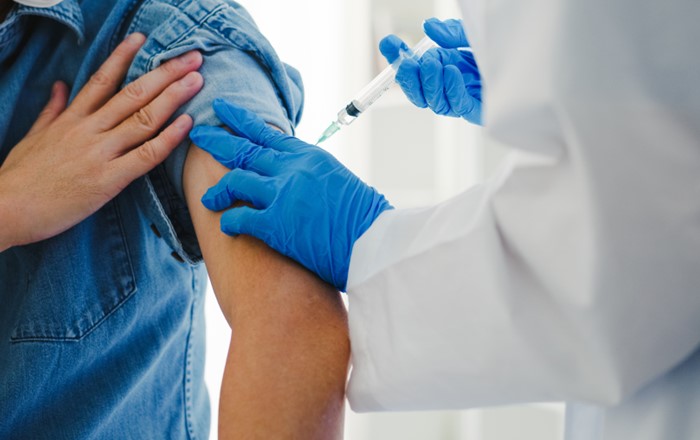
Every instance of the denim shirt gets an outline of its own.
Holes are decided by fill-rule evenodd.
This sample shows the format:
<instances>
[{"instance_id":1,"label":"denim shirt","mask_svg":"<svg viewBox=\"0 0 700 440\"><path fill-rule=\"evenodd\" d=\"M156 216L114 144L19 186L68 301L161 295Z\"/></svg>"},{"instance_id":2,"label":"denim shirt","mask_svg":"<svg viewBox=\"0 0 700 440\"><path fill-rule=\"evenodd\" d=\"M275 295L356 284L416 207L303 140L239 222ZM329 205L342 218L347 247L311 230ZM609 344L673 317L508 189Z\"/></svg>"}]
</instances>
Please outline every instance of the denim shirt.
<instances>
[{"instance_id":1,"label":"denim shirt","mask_svg":"<svg viewBox=\"0 0 700 440\"><path fill-rule=\"evenodd\" d=\"M0 253L0 439L154 438L209 438L209 409L203 377L204 343L203 303L206 277L193 227L183 198L182 172L187 146L184 142L160 167L136 181L96 213L64 233L47 240ZM196 48L205 55L201 71L206 82L202 91L179 111L193 115L196 124L219 124L210 107L213 97L223 96L257 111L269 122L291 133L301 114L303 93L298 72L282 63L245 10L233 1L201 0L68 0L46 10L16 5L0 28L0 162L24 136L49 98L51 85L58 79L67 82L74 96L126 35L139 30L149 37L128 72L127 83L169 59Z\"/></svg>"}]
</instances>

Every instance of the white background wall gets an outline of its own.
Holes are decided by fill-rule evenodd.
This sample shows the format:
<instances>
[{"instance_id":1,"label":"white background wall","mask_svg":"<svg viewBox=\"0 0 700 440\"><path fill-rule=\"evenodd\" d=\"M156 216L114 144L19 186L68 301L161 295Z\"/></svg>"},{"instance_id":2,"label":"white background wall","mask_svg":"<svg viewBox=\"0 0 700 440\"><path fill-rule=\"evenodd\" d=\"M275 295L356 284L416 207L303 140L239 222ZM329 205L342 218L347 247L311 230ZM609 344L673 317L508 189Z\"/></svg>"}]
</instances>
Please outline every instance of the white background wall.
<instances>
[{"instance_id":1,"label":"white background wall","mask_svg":"<svg viewBox=\"0 0 700 440\"><path fill-rule=\"evenodd\" d=\"M459 11L454 0L239 0L249 10L264 33L276 48L282 59L302 72L306 89L305 113L296 136L313 143L343 105L385 65L376 47L379 39L388 33L397 33L412 45L422 37L421 21L431 16L442 18L458 17ZM440 118L427 111L413 108L398 90L393 90L364 116L323 145L364 180L376 187L398 208L432 204L449 197L482 180L492 173L505 152L498 145L484 145L479 129L461 120ZM535 405L453 412L377 414L355 414L348 408L346 420L346 440L560 440L563 432L562 406L554 404ZM220 312L210 288L207 299L208 348L206 377L212 400L212 438L216 438L218 396L230 331Z\"/></svg>"}]
</instances>

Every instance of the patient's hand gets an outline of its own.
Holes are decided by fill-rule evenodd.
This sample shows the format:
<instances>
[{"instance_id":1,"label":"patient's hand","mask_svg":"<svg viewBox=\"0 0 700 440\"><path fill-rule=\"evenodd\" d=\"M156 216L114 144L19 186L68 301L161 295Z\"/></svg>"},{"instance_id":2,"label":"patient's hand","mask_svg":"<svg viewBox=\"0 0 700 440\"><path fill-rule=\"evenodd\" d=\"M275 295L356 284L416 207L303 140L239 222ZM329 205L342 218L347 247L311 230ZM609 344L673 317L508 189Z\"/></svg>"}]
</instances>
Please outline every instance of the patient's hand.
<instances>
[{"instance_id":1,"label":"patient's hand","mask_svg":"<svg viewBox=\"0 0 700 440\"><path fill-rule=\"evenodd\" d=\"M118 194L132 181L162 162L187 135L192 125L191 117L183 115L158 134L159 130L178 108L196 94L203 85L202 77L196 71L203 61L200 53L192 52L166 63L117 92L135 55L146 39L142 34L133 34L119 45L66 109L68 90L65 84L59 82L54 85L51 99L25 138L13 148L0 170L0 252L11 246L39 241L61 233L89 216Z\"/></svg>"}]
</instances>

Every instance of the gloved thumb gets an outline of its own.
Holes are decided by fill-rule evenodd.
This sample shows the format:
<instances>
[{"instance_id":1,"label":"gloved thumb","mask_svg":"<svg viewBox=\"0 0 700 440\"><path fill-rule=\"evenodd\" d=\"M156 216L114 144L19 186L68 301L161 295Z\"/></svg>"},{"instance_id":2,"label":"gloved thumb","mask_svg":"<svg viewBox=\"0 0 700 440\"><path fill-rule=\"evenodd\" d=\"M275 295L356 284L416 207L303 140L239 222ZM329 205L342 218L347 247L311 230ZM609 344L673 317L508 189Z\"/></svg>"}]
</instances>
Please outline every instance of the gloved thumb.
<instances>
[{"instance_id":1,"label":"gloved thumb","mask_svg":"<svg viewBox=\"0 0 700 440\"><path fill-rule=\"evenodd\" d=\"M436 18L429 18L424 23L424 30L427 36L440 46L447 49L456 48L464 48L470 46L465 33L462 20L454 19L450 19L443 21Z\"/></svg>"},{"instance_id":2,"label":"gloved thumb","mask_svg":"<svg viewBox=\"0 0 700 440\"><path fill-rule=\"evenodd\" d=\"M385 37L380 41L379 46L380 51L390 64L394 62L400 55L401 51L408 51L409 49L408 45L398 37L392 34Z\"/></svg>"}]
</instances>

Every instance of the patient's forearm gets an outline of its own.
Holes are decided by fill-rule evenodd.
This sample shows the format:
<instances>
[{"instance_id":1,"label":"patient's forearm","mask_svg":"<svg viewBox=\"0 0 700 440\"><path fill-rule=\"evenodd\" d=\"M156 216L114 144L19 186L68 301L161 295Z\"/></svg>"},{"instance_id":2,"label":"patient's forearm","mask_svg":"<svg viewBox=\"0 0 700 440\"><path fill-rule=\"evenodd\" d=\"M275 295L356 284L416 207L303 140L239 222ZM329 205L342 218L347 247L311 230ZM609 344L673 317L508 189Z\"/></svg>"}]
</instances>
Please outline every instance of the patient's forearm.
<instances>
[{"instance_id":1,"label":"patient's forearm","mask_svg":"<svg viewBox=\"0 0 700 440\"><path fill-rule=\"evenodd\" d=\"M191 148L185 167L185 190L199 240L212 283L221 307L232 329L232 337L222 386L219 422L220 438L271 439L319 439L340 438L342 434L344 391L349 352L345 311L337 292L295 263L273 251L261 242L245 236L230 239L219 231L219 215L205 210L198 200L206 189L217 181L226 170L198 148Z\"/></svg>"}]
</instances>

